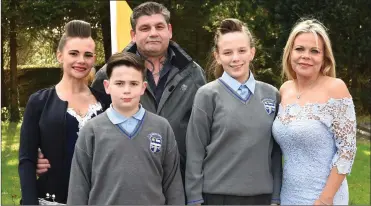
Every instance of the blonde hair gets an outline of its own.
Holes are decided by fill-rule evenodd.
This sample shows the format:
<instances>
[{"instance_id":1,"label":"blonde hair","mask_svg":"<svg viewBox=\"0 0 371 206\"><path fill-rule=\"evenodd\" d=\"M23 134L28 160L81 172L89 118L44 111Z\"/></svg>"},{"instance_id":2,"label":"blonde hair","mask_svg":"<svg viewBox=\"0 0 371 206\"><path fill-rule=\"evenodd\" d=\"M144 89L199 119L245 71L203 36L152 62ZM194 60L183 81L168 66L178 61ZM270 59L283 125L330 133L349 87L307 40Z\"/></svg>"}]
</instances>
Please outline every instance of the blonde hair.
<instances>
[{"instance_id":1,"label":"blonde hair","mask_svg":"<svg viewBox=\"0 0 371 206\"><path fill-rule=\"evenodd\" d=\"M91 85L91 84L93 81L94 80L96 71L94 67L92 67L90 72L89 73L84 79L84 80L87 85Z\"/></svg>"},{"instance_id":2,"label":"blonde hair","mask_svg":"<svg viewBox=\"0 0 371 206\"><path fill-rule=\"evenodd\" d=\"M302 33L314 33L317 42L318 36L320 36L324 43L324 61L322 66L321 71L323 75L332 77L336 77L335 62L330 40L328 35L326 31L326 27L316 19L310 19L308 20L300 20L293 28L289 36L288 40L286 44L282 58L282 74L283 78L285 77L289 80L296 79L296 74L292 67L290 62L290 58L295 38Z\"/></svg>"},{"instance_id":3,"label":"blonde hair","mask_svg":"<svg viewBox=\"0 0 371 206\"><path fill-rule=\"evenodd\" d=\"M244 32L248 37L250 41L250 46L252 49L255 45L254 39L246 24L241 21L237 19L232 18L228 18L221 21L221 22L219 27L218 27L214 37L214 43L213 50L210 55L209 59L208 68L209 71L213 71L215 78L217 78L221 77L224 71L222 65L218 64L213 54L214 52L218 52L218 44L217 46L220 36L221 36L228 33L237 32Z\"/></svg>"}]
</instances>

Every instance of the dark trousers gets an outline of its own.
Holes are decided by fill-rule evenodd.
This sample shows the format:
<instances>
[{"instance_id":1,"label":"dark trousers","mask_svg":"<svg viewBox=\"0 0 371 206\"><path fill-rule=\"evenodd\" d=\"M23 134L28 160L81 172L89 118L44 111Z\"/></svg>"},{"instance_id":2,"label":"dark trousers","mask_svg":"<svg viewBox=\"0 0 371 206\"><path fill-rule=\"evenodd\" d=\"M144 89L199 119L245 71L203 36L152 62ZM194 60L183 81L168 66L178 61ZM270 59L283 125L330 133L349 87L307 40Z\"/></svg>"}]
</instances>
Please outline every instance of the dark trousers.
<instances>
[{"instance_id":1,"label":"dark trousers","mask_svg":"<svg viewBox=\"0 0 371 206\"><path fill-rule=\"evenodd\" d=\"M253 196L240 196L226 195L212 194L208 194L204 193L203 196L204 201L203 205L270 205L271 203L271 194L265 194Z\"/></svg>"}]
</instances>

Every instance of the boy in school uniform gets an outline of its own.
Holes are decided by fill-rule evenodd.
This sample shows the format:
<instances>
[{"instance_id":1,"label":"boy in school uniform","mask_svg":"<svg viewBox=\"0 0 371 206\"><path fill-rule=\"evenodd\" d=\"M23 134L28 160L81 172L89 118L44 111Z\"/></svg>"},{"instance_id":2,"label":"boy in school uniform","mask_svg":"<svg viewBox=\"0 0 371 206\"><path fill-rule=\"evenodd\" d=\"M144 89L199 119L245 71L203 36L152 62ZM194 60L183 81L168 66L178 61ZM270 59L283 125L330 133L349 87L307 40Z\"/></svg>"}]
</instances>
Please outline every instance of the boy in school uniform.
<instances>
[{"instance_id":1,"label":"boy in school uniform","mask_svg":"<svg viewBox=\"0 0 371 206\"><path fill-rule=\"evenodd\" d=\"M105 112L88 122L81 130L75 148L71 169L71 174L67 205L81 205L92 204L96 205L133 204L145 205L184 204L184 193L179 166L179 155L175 137L170 125L166 119L145 110L139 102L148 84L144 80L146 70L143 62L137 55L125 52L115 54L108 60L107 67L108 80L104 80L105 91L111 95L112 104Z\"/></svg>"}]
</instances>

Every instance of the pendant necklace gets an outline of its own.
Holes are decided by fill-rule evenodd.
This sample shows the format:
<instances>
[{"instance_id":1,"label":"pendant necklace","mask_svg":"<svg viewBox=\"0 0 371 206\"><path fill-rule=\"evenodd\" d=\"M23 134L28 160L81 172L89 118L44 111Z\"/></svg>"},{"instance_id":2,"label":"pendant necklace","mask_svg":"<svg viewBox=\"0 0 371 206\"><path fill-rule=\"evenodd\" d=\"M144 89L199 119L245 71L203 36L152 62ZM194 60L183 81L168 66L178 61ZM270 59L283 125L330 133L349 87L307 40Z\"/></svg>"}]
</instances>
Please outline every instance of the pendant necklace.
<instances>
[{"instance_id":1,"label":"pendant necklace","mask_svg":"<svg viewBox=\"0 0 371 206\"><path fill-rule=\"evenodd\" d=\"M319 78L319 76L310 84L308 89L301 92L299 91L299 87L297 84L298 88L298 93L296 95L296 99L299 100L301 98L302 94L303 94L307 91L312 89L313 88L315 84L313 83L317 82L317 81Z\"/></svg>"}]
</instances>

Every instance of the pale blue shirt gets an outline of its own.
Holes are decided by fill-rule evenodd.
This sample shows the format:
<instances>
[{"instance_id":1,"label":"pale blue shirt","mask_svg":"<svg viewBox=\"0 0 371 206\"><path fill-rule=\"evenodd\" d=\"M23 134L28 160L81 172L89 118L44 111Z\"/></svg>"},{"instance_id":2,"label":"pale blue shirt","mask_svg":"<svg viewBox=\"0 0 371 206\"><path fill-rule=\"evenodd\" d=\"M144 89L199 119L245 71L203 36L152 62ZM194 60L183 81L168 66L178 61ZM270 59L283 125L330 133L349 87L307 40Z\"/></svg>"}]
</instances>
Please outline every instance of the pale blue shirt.
<instances>
[{"instance_id":1,"label":"pale blue shirt","mask_svg":"<svg viewBox=\"0 0 371 206\"><path fill-rule=\"evenodd\" d=\"M242 84L238 81L225 72L223 72L223 75L219 78L225 83L242 98L246 100L247 99L249 98L251 94L255 94L254 93L256 82L253 75L251 71L250 72L249 79L243 84Z\"/></svg>"},{"instance_id":2,"label":"pale blue shirt","mask_svg":"<svg viewBox=\"0 0 371 206\"><path fill-rule=\"evenodd\" d=\"M116 111L115 110L112 106L112 103L109 108L107 110L107 115L110 120L113 124L118 125L124 132L128 133L129 138L130 136L134 131L137 126L143 118L145 113L145 109L143 108L141 104L139 104L139 110L132 116L128 118L122 115Z\"/></svg>"}]
</instances>

